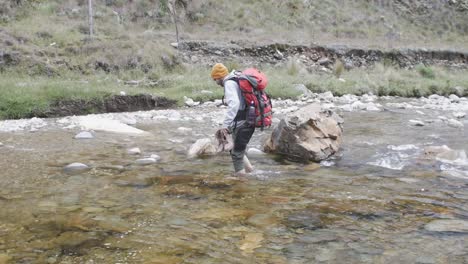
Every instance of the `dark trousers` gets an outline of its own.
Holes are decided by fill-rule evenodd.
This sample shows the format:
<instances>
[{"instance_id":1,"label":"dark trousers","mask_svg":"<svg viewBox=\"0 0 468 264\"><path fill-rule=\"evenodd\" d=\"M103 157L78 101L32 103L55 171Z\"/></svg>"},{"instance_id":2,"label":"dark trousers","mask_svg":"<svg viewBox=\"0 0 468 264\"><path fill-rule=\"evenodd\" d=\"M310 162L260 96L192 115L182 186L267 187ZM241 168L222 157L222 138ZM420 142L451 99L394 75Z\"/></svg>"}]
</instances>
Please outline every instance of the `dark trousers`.
<instances>
[{"instance_id":1,"label":"dark trousers","mask_svg":"<svg viewBox=\"0 0 468 264\"><path fill-rule=\"evenodd\" d=\"M231 151L231 155L234 167L235 173L244 169L244 165L243 160L245 154L246 148L255 130L255 126L249 126L246 122L239 126L234 129L232 134L234 146Z\"/></svg>"}]
</instances>

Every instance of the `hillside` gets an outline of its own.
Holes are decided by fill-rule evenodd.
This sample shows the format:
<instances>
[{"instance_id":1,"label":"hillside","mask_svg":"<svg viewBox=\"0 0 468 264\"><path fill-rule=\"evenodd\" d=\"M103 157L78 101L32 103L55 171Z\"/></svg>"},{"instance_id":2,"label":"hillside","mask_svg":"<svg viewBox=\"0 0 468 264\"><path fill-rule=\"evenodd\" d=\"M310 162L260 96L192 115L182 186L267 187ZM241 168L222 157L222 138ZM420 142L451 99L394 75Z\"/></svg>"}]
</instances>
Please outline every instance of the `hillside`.
<instances>
[{"instance_id":1,"label":"hillside","mask_svg":"<svg viewBox=\"0 0 468 264\"><path fill-rule=\"evenodd\" d=\"M308 45L312 43L320 45L337 44L358 47L370 47L382 49L410 47L468 51L468 1L437 1L382 0L322 1L296 0L280 1L265 0L252 2L246 1L179 0L177 8L181 40L208 40L220 42L243 41L249 43L284 43ZM21 0L9 1L1 0L0 5L0 54L3 58L3 64L16 65L25 60L32 73L48 73L47 67L55 68L63 66L86 73L89 65L96 63L93 58L126 68L137 64L152 68L163 54L171 54L172 50L167 43L176 40L167 0L124 1L120 0L94 0L94 11L96 40L92 42L86 41L88 31L87 0Z\"/></svg>"},{"instance_id":2,"label":"hillside","mask_svg":"<svg viewBox=\"0 0 468 264\"><path fill-rule=\"evenodd\" d=\"M305 84L311 91L332 91L337 94L374 92L383 95L421 96L433 93L448 94L458 91L463 96L466 83L465 71L468 64L468 0L349 0L325 0L321 1L301 0L261 0L257 1L199 0L177 0L175 9L180 39L179 49L174 48L176 33L168 0L93 0L94 36L89 38L88 13L88 0L0 0L0 94L0 119L41 116L62 101L71 100L71 104L101 101L105 97L126 91L130 94L147 93L182 101L184 96L207 100L222 97L220 93L207 77L213 62L222 61L232 68L254 65L268 71L273 78L271 92L274 97L290 97L298 94L290 88L293 83ZM340 75L352 81L340 82ZM97 109L84 109L84 113L93 112ZM344 71L340 68L338 59L342 60ZM200 93L207 90L213 93Z\"/></svg>"}]
</instances>

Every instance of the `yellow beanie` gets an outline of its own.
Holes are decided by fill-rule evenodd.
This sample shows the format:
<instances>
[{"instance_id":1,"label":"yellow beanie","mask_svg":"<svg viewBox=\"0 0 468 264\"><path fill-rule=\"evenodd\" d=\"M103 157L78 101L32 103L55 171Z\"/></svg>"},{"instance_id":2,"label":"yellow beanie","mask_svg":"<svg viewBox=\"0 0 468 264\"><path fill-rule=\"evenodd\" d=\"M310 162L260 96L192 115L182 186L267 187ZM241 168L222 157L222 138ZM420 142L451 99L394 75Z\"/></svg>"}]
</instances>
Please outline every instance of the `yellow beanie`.
<instances>
[{"instance_id":1,"label":"yellow beanie","mask_svg":"<svg viewBox=\"0 0 468 264\"><path fill-rule=\"evenodd\" d=\"M228 70L226 66L225 66L221 63L216 63L213 67L211 73L212 80L213 79L219 79L224 78L227 74L228 76Z\"/></svg>"}]
</instances>

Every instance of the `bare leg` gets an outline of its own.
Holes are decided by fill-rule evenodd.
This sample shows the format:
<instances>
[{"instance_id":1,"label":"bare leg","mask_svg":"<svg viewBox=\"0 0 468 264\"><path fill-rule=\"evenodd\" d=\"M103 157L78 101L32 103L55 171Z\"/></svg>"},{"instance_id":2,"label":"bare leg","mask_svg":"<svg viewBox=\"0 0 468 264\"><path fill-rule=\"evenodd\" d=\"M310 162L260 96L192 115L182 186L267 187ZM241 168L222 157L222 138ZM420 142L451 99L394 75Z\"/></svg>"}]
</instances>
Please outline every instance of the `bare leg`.
<instances>
[{"instance_id":1,"label":"bare leg","mask_svg":"<svg viewBox=\"0 0 468 264\"><path fill-rule=\"evenodd\" d=\"M243 160L245 171L246 173L250 173L254 171L254 167L251 164L247 156L245 155L244 154Z\"/></svg>"}]
</instances>

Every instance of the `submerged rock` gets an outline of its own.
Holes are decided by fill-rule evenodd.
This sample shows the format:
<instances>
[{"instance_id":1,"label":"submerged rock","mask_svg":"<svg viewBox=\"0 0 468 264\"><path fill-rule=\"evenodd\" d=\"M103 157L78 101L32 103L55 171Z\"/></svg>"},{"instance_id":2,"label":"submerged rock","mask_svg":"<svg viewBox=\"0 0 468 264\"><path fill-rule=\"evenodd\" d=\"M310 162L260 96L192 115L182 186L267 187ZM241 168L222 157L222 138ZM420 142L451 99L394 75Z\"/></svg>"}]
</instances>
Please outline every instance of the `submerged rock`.
<instances>
[{"instance_id":1,"label":"submerged rock","mask_svg":"<svg viewBox=\"0 0 468 264\"><path fill-rule=\"evenodd\" d=\"M91 168L87 165L80 163L72 163L64 167L64 171L67 173L76 173L85 171L90 169Z\"/></svg>"},{"instance_id":2,"label":"submerged rock","mask_svg":"<svg viewBox=\"0 0 468 264\"><path fill-rule=\"evenodd\" d=\"M410 125L415 126L423 126L426 124L422 121L418 120L409 120Z\"/></svg>"},{"instance_id":3,"label":"submerged rock","mask_svg":"<svg viewBox=\"0 0 468 264\"><path fill-rule=\"evenodd\" d=\"M74 138L77 139L90 139L94 138L93 134L91 132L85 131L81 131L81 132L77 134Z\"/></svg>"},{"instance_id":4,"label":"submerged rock","mask_svg":"<svg viewBox=\"0 0 468 264\"><path fill-rule=\"evenodd\" d=\"M139 159L135 161L136 164L141 165L148 165L156 163L158 161L154 158L142 158L144 159Z\"/></svg>"},{"instance_id":5,"label":"submerged rock","mask_svg":"<svg viewBox=\"0 0 468 264\"><path fill-rule=\"evenodd\" d=\"M457 120L453 119L449 119L447 122L448 126L455 128L460 128L464 127L463 123Z\"/></svg>"},{"instance_id":6,"label":"submerged rock","mask_svg":"<svg viewBox=\"0 0 468 264\"><path fill-rule=\"evenodd\" d=\"M343 119L333 112L329 111L325 111L321 109L320 105L315 104L311 104L291 114L287 117L281 120L279 124L274 129L264 146L265 152L280 154L291 160L298 161L321 161L336 153L339 149L342 142L342 127Z\"/></svg>"},{"instance_id":7,"label":"submerged rock","mask_svg":"<svg viewBox=\"0 0 468 264\"><path fill-rule=\"evenodd\" d=\"M256 148L249 148L247 152L247 155L250 156L258 156L266 154L262 151Z\"/></svg>"},{"instance_id":8,"label":"submerged rock","mask_svg":"<svg viewBox=\"0 0 468 264\"><path fill-rule=\"evenodd\" d=\"M468 221L452 219L449 219L445 220L435 220L427 224L426 224L424 228L429 231L436 232L450 232L467 233L468 231Z\"/></svg>"},{"instance_id":9,"label":"submerged rock","mask_svg":"<svg viewBox=\"0 0 468 264\"><path fill-rule=\"evenodd\" d=\"M128 154L133 155L137 155L141 154L141 150L138 148L130 148L132 149L128 149L127 152Z\"/></svg>"},{"instance_id":10,"label":"submerged rock","mask_svg":"<svg viewBox=\"0 0 468 264\"><path fill-rule=\"evenodd\" d=\"M216 149L214 145L211 140L212 139L207 138L203 138L196 141L190 148L187 155L189 158L200 157L200 156L213 155L216 153Z\"/></svg>"}]
</instances>

